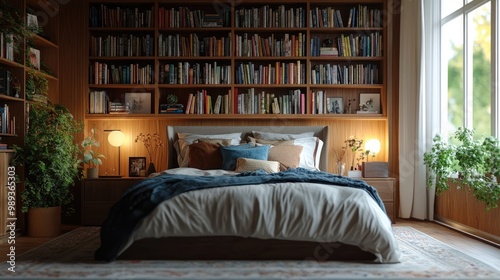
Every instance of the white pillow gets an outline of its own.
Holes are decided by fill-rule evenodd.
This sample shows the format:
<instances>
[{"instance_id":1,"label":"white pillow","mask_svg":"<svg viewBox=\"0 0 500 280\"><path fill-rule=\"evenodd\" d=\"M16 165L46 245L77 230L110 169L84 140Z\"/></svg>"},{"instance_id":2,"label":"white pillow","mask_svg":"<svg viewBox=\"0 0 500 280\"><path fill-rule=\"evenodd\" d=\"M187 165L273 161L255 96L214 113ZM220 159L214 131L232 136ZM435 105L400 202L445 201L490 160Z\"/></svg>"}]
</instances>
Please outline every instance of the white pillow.
<instances>
[{"instance_id":1,"label":"white pillow","mask_svg":"<svg viewBox=\"0 0 500 280\"><path fill-rule=\"evenodd\" d=\"M314 137L314 132L307 132L296 134L290 134L276 133L266 132L256 131L252 131L253 137L258 139L269 140L290 140L299 139L303 138Z\"/></svg>"},{"instance_id":2,"label":"white pillow","mask_svg":"<svg viewBox=\"0 0 500 280\"><path fill-rule=\"evenodd\" d=\"M303 149L300 156L300 161L299 166L308 169L319 170L319 166L322 148L324 143L317 137L310 137L306 138L294 139L294 145L303 146Z\"/></svg>"},{"instance_id":3,"label":"white pillow","mask_svg":"<svg viewBox=\"0 0 500 280\"><path fill-rule=\"evenodd\" d=\"M179 140L174 143L174 147L177 153L177 159L179 167L187 167L189 163L189 146L197 140L200 139L231 139L231 145L239 145L241 141L241 133L235 133L212 135L207 135L187 133L177 133Z\"/></svg>"}]
</instances>

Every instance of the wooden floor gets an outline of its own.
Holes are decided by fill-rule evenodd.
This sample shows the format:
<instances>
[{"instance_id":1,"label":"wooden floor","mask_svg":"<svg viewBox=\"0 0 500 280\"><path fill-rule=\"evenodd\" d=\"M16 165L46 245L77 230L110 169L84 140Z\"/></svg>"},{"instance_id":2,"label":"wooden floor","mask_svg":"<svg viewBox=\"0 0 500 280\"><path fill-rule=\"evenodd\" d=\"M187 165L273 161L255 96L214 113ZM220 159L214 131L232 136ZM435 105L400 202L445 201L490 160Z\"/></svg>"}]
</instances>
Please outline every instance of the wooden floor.
<instances>
[{"instance_id":1,"label":"wooden floor","mask_svg":"<svg viewBox=\"0 0 500 280\"><path fill-rule=\"evenodd\" d=\"M400 218L394 226L410 226L447 244L452 247L484 262L496 268L500 269L500 246L495 246L469 236L460 232L434 222L411 220L402 220ZM24 236L15 238L16 243L15 246L17 256L34 248L50 240L52 238L38 238ZM0 261L3 262L7 259L7 251L10 245L3 243L0 246L0 253L1 251ZM62 229L61 233L67 232L77 227L73 225L64 225Z\"/></svg>"}]
</instances>

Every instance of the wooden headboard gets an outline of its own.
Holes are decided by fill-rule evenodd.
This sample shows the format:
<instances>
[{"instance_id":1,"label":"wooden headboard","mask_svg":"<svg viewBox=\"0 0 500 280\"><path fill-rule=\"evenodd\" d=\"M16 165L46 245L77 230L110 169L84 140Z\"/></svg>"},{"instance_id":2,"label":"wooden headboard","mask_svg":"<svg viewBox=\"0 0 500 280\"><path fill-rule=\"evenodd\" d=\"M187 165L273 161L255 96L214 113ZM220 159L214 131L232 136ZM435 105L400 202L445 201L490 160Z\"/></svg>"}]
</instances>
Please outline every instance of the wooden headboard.
<instances>
[{"instance_id":1,"label":"wooden headboard","mask_svg":"<svg viewBox=\"0 0 500 280\"><path fill-rule=\"evenodd\" d=\"M174 148L174 143L178 140L177 135L178 132L185 133L202 134L206 135L230 133L241 132L241 139L244 141L251 135L252 131L258 131L278 133L294 133L292 134L307 132L314 132L314 135L323 141L323 147L321 153L320 164L319 166L322 171L328 171L328 149L329 145L328 136L329 135L328 126L167 126L168 152L168 167L169 169L178 167L176 152Z\"/></svg>"}]
</instances>

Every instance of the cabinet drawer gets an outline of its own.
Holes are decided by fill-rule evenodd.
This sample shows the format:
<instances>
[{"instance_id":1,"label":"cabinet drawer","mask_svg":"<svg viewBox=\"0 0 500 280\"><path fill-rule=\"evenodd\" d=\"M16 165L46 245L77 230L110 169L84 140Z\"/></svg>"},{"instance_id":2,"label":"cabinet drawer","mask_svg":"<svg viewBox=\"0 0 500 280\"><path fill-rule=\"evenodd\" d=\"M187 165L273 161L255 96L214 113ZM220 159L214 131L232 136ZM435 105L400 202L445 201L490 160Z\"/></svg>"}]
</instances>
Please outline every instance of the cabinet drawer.
<instances>
[{"instance_id":1,"label":"cabinet drawer","mask_svg":"<svg viewBox=\"0 0 500 280\"><path fill-rule=\"evenodd\" d=\"M380 197L381 197L382 201L387 202L394 202L394 184L393 180L380 180L368 179L364 179L368 184L376 188Z\"/></svg>"}]
</instances>

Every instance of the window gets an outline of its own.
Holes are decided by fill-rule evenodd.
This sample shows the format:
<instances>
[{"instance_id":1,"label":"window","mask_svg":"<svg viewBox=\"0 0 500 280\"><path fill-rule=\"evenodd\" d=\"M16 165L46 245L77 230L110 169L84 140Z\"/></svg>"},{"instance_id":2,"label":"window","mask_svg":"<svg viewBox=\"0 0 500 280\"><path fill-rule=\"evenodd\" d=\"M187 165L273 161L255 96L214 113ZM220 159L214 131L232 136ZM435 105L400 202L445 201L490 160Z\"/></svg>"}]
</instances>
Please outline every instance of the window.
<instances>
[{"instance_id":1,"label":"window","mask_svg":"<svg viewBox=\"0 0 500 280\"><path fill-rule=\"evenodd\" d=\"M497 22L494 11L498 0L441 0L441 63L442 109L443 131L448 132L454 132L459 125L475 129L477 137L493 135L498 136L499 132L498 107L498 91L497 87L498 81L495 69L497 63L495 58L496 54L491 52L499 47L495 42L495 33L491 33L499 28L493 28L492 23Z\"/></svg>"}]
</instances>

